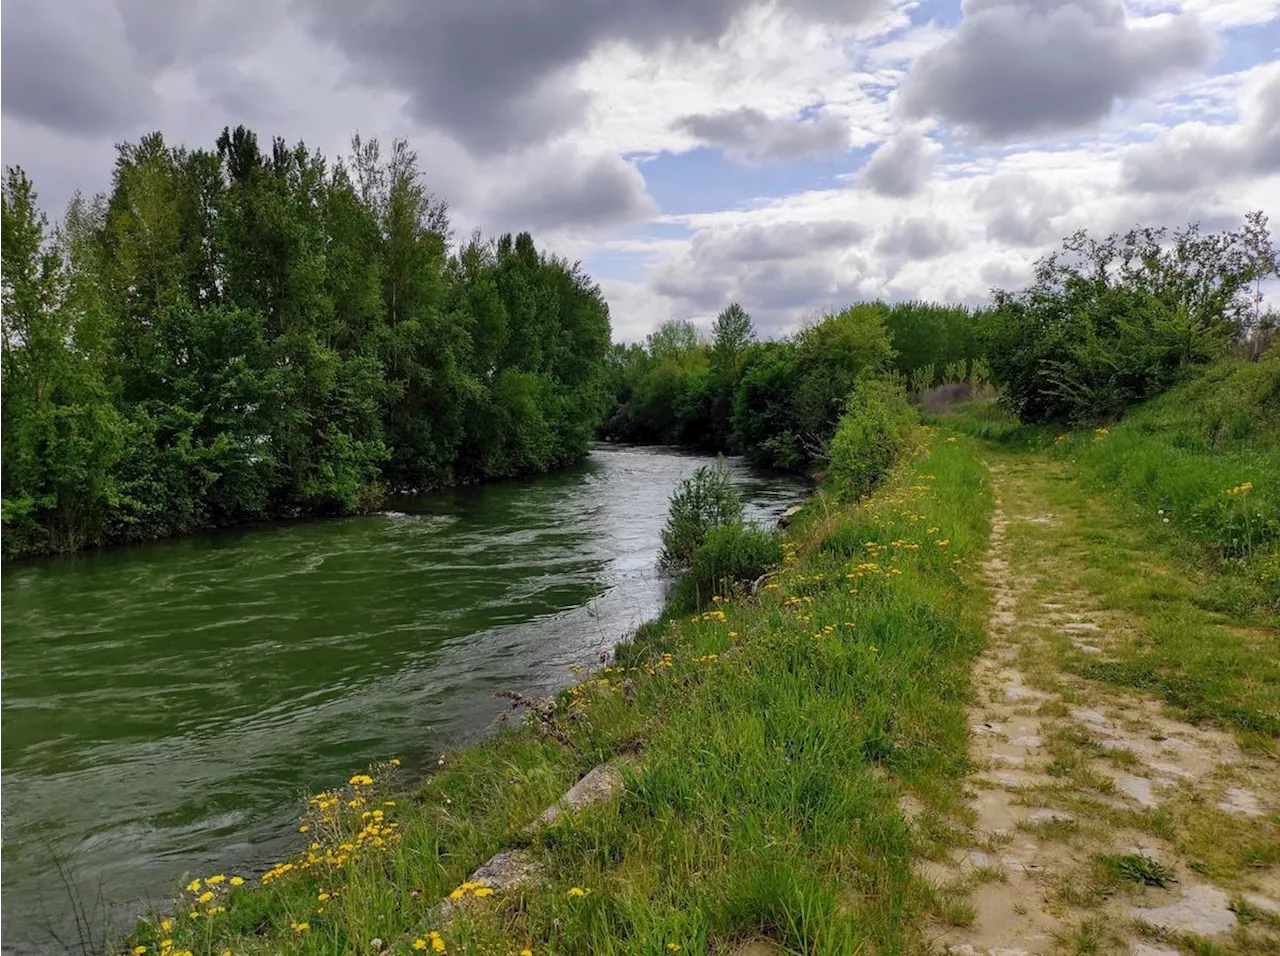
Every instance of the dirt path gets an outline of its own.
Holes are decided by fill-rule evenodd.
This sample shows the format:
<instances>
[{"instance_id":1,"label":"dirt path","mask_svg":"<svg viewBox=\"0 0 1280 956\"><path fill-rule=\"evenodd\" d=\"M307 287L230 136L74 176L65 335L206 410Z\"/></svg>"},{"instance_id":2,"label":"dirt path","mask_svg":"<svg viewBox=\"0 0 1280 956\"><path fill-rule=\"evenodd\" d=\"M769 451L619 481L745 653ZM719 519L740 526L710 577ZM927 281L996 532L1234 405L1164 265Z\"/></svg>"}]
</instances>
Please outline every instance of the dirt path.
<instances>
[{"instance_id":1,"label":"dirt path","mask_svg":"<svg viewBox=\"0 0 1280 956\"><path fill-rule=\"evenodd\" d=\"M965 843L946 860L924 863L924 875L956 902L950 924L938 926L934 946L940 952L1010 956L1057 953L1129 953L1139 956L1280 952L1280 769L1273 755L1242 751L1231 733L1178 720L1155 699L1074 675L1062 666L1072 655L1107 661L1110 642L1141 625L1121 609L1105 610L1080 584L1084 555L1042 546L1065 529L1072 515L1054 513L1050 483L1059 479L1051 462L1028 456L1001 456L991 467L997 505L985 575L993 597L988 647L975 670L978 703L970 714L973 765Z\"/></svg>"}]
</instances>

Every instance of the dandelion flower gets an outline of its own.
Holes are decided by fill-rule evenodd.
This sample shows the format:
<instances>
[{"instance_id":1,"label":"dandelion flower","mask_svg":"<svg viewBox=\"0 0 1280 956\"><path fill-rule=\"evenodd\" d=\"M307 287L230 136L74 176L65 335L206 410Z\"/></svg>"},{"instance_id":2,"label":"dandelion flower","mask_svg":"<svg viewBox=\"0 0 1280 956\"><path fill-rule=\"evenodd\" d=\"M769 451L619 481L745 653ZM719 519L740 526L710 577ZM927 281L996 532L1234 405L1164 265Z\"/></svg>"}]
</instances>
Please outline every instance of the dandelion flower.
<instances>
[{"instance_id":1,"label":"dandelion flower","mask_svg":"<svg viewBox=\"0 0 1280 956\"><path fill-rule=\"evenodd\" d=\"M147 951L147 947L144 945L140 945L133 948L132 953L136 956L143 956Z\"/></svg>"},{"instance_id":2,"label":"dandelion flower","mask_svg":"<svg viewBox=\"0 0 1280 956\"><path fill-rule=\"evenodd\" d=\"M307 931L309 928L309 923L305 922L291 922L290 927L294 932L301 933Z\"/></svg>"},{"instance_id":3,"label":"dandelion flower","mask_svg":"<svg viewBox=\"0 0 1280 956\"><path fill-rule=\"evenodd\" d=\"M431 939L431 947L434 953L442 953L446 951L446 946L442 938L436 936Z\"/></svg>"},{"instance_id":4,"label":"dandelion flower","mask_svg":"<svg viewBox=\"0 0 1280 956\"><path fill-rule=\"evenodd\" d=\"M675 952L679 952L682 948L679 944L673 943L668 943L667 946L668 951Z\"/></svg>"},{"instance_id":5,"label":"dandelion flower","mask_svg":"<svg viewBox=\"0 0 1280 956\"><path fill-rule=\"evenodd\" d=\"M584 889L574 886L567 892L570 897L580 898L586 896L586 892Z\"/></svg>"},{"instance_id":6,"label":"dandelion flower","mask_svg":"<svg viewBox=\"0 0 1280 956\"><path fill-rule=\"evenodd\" d=\"M195 893L200 890L202 883L199 878L193 880L187 885L186 890L189 892Z\"/></svg>"},{"instance_id":7,"label":"dandelion flower","mask_svg":"<svg viewBox=\"0 0 1280 956\"><path fill-rule=\"evenodd\" d=\"M474 896L478 898L482 898L493 895L494 891L492 888L486 887L481 887L474 890Z\"/></svg>"},{"instance_id":8,"label":"dandelion flower","mask_svg":"<svg viewBox=\"0 0 1280 956\"><path fill-rule=\"evenodd\" d=\"M525 948L520 951L520 956L533 956L533 952L530 948Z\"/></svg>"},{"instance_id":9,"label":"dandelion flower","mask_svg":"<svg viewBox=\"0 0 1280 956\"><path fill-rule=\"evenodd\" d=\"M421 938L418 938L413 941L412 948L415 950L422 951L427 949L428 947L427 941Z\"/></svg>"},{"instance_id":10,"label":"dandelion flower","mask_svg":"<svg viewBox=\"0 0 1280 956\"><path fill-rule=\"evenodd\" d=\"M214 895L212 891L207 890L198 897L198 902L203 903L207 903L212 900Z\"/></svg>"}]
</instances>

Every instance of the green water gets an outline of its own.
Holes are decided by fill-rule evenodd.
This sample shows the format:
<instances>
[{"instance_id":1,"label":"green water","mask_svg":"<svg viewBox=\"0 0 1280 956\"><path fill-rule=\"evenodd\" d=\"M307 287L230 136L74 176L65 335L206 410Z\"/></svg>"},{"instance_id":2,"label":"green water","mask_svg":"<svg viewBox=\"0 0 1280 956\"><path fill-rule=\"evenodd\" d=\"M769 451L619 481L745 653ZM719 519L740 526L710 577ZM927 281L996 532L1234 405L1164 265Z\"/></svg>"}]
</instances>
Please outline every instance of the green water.
<instances>
[{"instance_id":1,"label":"green water","mask_svg":"<svg viewBox=\"0 0 1280 956\"><path fill-rule=\"evenodd\" d=\"M100 944L150 901L163 902L185 873L248 872L295 848L300 797L360 771L373 759L397 755L410 767L422 766L442 749L481 735L504 706L491 693L502 688L543 693L568 683L570 665L591 664L660 607L665 583L655 570L659 531L675 483L708 459L667 450L597 447L581 466L551 476L453 491L394 503L383 514L234 531L7 568L3 571L2 744L3 768L3 944L6 952L79 952L84 936ZM796 479L760 474L731 461L752 517L774 517L803 491Z\"/></svg>"}]
</instances>

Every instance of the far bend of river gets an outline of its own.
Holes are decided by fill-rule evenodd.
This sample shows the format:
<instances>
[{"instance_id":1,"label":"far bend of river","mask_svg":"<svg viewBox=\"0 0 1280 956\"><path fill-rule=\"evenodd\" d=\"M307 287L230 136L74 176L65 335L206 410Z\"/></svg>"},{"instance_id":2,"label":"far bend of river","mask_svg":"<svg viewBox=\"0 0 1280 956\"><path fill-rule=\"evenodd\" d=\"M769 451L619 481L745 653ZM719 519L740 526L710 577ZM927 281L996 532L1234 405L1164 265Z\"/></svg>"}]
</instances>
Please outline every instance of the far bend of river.
<instances>
[{"instance_id":1,"label":"far bend of river","mask_svg":"<svg viewBox=\"0 0 1280 956\"><path fill-rule=\"evenodd\" d=\"M550 476L466 488L395 502L382 514L235 530L19 565L3 570L2 747L3 791L3 949L13 953L61 953L55 935L79 950L72 905L53 860L59 861L87 913L94 938L119 931L149 901L166 902L185 873L251 872L301 847L295 825L304 794L343 782L374 760L398 755L410 770L424 767L439 751L482 735L505 705L491 694L502 688L545 694L570 682L569 666L588 665L661 608L665 588L655 564L668 500L678 481L710 459L669 450L599 445L580 466ZM758 472L729 460L751 517L771 521L805 489L797 479Z\"/></svg>"}]
</instances>

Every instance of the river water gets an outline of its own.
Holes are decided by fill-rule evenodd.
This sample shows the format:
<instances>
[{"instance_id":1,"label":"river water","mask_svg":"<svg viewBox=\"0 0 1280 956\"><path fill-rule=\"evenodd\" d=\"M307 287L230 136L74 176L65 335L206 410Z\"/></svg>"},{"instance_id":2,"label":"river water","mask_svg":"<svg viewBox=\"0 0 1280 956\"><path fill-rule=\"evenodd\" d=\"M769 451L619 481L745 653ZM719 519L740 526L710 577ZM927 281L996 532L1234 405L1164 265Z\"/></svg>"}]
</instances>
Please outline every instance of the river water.
<instances>
[{"instance_id":1,"label":"river water","mask_svg":"<svg viewBox=\"0 0 1280 956\"><path fill-rule=\"evenodd\" d=\"M554 475L456 490L397 502L382 514L230 531L9 567L3 571L2 745L3 949L12 953L80 952L85 936L101 944L150 901L166 901L184 874L251 870L297 848L296 819L303 795L340 782L375 759L398 755L410 769L485 732L505 705L491 696L498 688L544 693L570 682L569 666L590 664L661 607L665 585L655 566L668 499L677 482L709 459L666 449L597 446L581 465ZM804 492L797 479L761 473L729 461L752 518L771 520Z\"/></svg>"}]
</instances>

